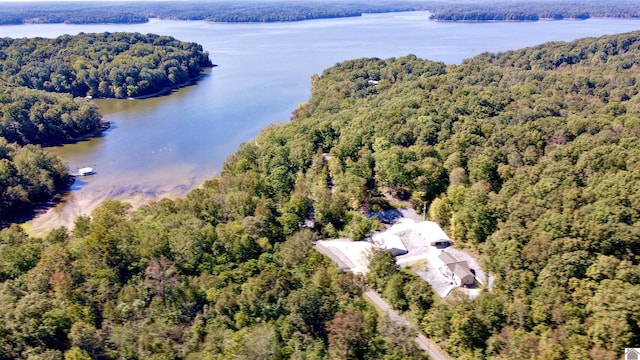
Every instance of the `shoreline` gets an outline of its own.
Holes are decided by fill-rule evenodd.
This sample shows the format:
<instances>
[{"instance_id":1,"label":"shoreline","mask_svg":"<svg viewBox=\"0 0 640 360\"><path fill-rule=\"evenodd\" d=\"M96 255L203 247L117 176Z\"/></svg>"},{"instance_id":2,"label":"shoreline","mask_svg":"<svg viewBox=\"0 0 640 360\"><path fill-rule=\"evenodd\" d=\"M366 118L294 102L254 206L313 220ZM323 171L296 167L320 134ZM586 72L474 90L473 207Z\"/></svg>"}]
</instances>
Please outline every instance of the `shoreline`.
<instances>
[{"instance_id":1,"label":"shoreline","mask_svg":"<svg viewBox=\"0 0 640 360\"><path fill-rule=\"evenodd\" d=\"M64 197L70 190L75 181L76 176L69 174L64 186L56 191L50 198L45 201L36 204L30 209L25 210L8 219L3 219L0 222L0 229L7 228L14 224L16 224L24 228L26 224L39 216L47 213L50 209L55 208L58 204L62 202ZM48 230L53 230L54 228Z\"/></svg>"},{"instance_id":2,"label":"shoreline","mask_svg":"<svg viewBox=\"0 0 640 360\"><path fill-rule=\"evenodd\" d=\"M189 86L196 85L198 81L208 74L211 69L219 65L214 64L210 67L206 68L201 74L194 78L188 80L182 83L174 85L170 87L166 87L156 92L139 96L129 97L122 99L118 100L140 100L152 98L157 97L164 96L168 94L173 90L178 89Z\"/></svg>"},{"instance_id":3,"label":"shoreline","mask_svg":"<svg viewBox=\"0 0 640 360\"><path fill-rule=\"evenodd\" d=\"M569 17L560 19L552 18L542 18L527 20L528 19L520 20L497 19L471 20L462 20L440 19L432 18L428 20L435 22L450 23L520 23L546 21L582 21L592 19L618 19L616 18L598 17L578 18L574 18ZM636 18L628 18L631 19L638 19Z\"/></svg>"},{"instance_id":4,"label":"shoreline","mask_svg":"<svg viewBox=\"0 0 640 360\"><path fill-rule=\"evenodd\" d=\"M58 190L47 200L37 204L31 209L26 210L14 217L10 219L0 221L0 228L8 227L13 224L17 224L26 229L30 228L34 220L45 215L59 204L64 201L64 197L72 191L71 188L78 176L74 175L69 172L66 184ZM80 142L91 138L98 137L111 127L111 122L104 118L99 119L99 125L96 130L83 135L67 139L63 139L53 142L41 144L42 148L47 148ZM141 96L115 100L139 100L169 95L172 90L194 85L205 76L209 73L210 69L218 66L214 64L211 67L207 68L198 76L180 84L170 87L166 87L154 93ZM138 206L153 199L127 199L134 205ZM46 229L42 229L43 226L39 226L38 234L50 231L55 228L44 225ZM70 228L73 221L66 221L64 226ZM108 198L108 196L99 201L94 207Z\"/></svg>"},{"instance_id":5,"label":"shoreline","mask_svg":"<svg viewBox=\"0 0 640 360\"><path fill-rule=\"evenodd\" d=\"M70 192L72 187L76 180L77 176L68 171L66 183L54 192L49 199L39 203L34 204L32 208L24 210L12 217L7 219L0 219L0 229L8 227L13 224L17 224L23 227L29 222L46 213L55 207L64 200L64 196ZM87 134L69 139L60 140L58 141L39 145L44 149L52 147L75 143L99 136L111 127L111 124L108 120L101 118L97 129Z\"/></svg>"},{"instance_id":6,"label":"shoreline","mask_svg":"<svg viewBox=\"0 0 640 360\"><path fill-rule=\"evenodd\" d=\"M62 139L54 142L50 142L42 144L41 145L42 148L46 148L65 145L66 144L70 144L75 143L86 140L91 138L100 136L100 135L111 127L111 122L103 118L99 119L99 125L97 129L89 133L79 136L67 139Z\"/></svg>"},{"instance_id":7,"label":"shoreline","mask_svg":"<svg viewBox=\"0 0 640 360\"><path fill-rule=\"evenodd\" d=\"M98 177L94 180L101 184L88 191L75 194L68 189L42 205L38 210L28 213L35 216L31 218L23 217L23 221L17 224L23 228L29 235L42 237L56 228L63 227L72 232L75 222L78 216L88 216L106 200L111 199L130 204L133 210L151 202L158 201L164 198L173 199L185 197L189 191L201 186L211 176L205 177L194 176L190 175L184 178L177 178L169 182L163 181L159 184L151 184L143 188L122 183L112 182L110 178ZM82 177L72 177L75 185L77 181L83 182ZM188 173L188 171L176 170L175 173ZM168 175L173 172L164 172Z\"/></svg>"}]
</instances>

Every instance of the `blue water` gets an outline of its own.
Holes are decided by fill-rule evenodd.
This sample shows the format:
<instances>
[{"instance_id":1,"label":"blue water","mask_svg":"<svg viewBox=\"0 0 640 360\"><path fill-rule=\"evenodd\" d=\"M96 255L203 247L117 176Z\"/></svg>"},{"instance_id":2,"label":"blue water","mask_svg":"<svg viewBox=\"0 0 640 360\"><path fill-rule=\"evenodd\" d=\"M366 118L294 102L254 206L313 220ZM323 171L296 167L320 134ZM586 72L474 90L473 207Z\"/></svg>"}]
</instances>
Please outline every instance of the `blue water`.
<instances>
[{"instance_id":1,"label":"blue water","mask_svg":"<svg viewBox=\"0 0 640 360\"><path fill-rule=\"evenodd\" d=\"M522 23L440 23L429 21L427 12L374 14L355 18L329 19L287 23L251 24L212 24L196 21L191 22L154 20L146 24L124 25L36 25L0 26L0 37L50 37L81 32L132 31L170 35L182 40L199 42L209 52L213 62L218 65L196 85L181 89L168 96L143 100L96 100L113 127L101 137L80 143L50 149L65 158L72 170L89 165L98 173L75 184L65 202L33 222L35 228L67 224L77 215L90 212L103 198L119 198L138 203L165 196L172 197L181 196L218 172L225 158L235 150L239 144L255 137L261 129L272 123L288 121L292 111L310 96L310 77L343 60L361 57L396 57L413 54L423 58L454 64L485 51L498 52L530 46L549 41L566 40L631 31L640 29L640 20L592 19L581 21L545 21Z\"/></svg>"}]
</instances>

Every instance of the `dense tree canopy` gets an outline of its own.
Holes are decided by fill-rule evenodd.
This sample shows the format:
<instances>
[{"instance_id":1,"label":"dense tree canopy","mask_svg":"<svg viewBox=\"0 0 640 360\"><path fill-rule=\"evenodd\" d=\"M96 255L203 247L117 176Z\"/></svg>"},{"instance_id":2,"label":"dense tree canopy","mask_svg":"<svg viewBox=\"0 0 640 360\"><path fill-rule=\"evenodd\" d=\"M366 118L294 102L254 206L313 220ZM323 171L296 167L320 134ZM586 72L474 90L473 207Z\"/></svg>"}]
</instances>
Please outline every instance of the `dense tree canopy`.
<instances>
[{"instance_id":1,"label":"dense tree canopy","mask_svg":"<svg viewBox=\"0 0 640 360\"><path fill-rule=\"evenodd\" d=\"M5 221L11 216L31 208L33 204L47 201L56 191L68 185L69 178L67 165L60 158L45 151L40 146L28 145L23 147L16 144L8 144L4 138L0 136L0 220L0 226L6 225Z\"/></svg>"},{"instance_id":2,"label":"dense tree canopy","mask_svg":"<svg viewBox=\"0 0 640 360\"><path fill-rule=\"evenodd\" d=\"M347 226L349 210L385 207L384 195L389 192L420 207L430 203L429 213L445 227L458 244L476 249L497 281L492 292L473 302L462 301L433 307L420 322L426 332L440 339L451 354L464 358L570 357L578 354L609 358L619 357L624 345L638 342L638 300L626 304L625 311L604 300L613 285L623 294L635 294L640 288L637 191L638 120L640 100L637 78L640 50L640 32L565 43L553 43L500 54L483 54L456 66L422 60L412 56L394 59L360 59L343 62L313 78L312 99L294 111L291 123L266 130L255 142L245 144L226 164L227 171L257 171L271 177L278 168L272 164L287 164L295 182L268 182L273 194L304 194L313 201L318 229L327 236L337 235ZM398 307L406 310L406 280L400 275L373 275L369 280Z\"/></svg>"},{"instance_id":3,"label":"dense tree canopy","mask_svg":"<svg viewBox=\"0 0 640 360\"><path fill-rule=\"evenodd\" d=\"M462 298L434 302L431 289L407 270L399 270L388 253L373 252L371 271L364 279L458 359L538 359L619 358L624 348L640 342L640 212L639 95L640 32L562 43L554 43L498 54L483 54L455 66L409 57L386 59L358 59L343 62L312 78L312 98L293 112L291 123L271 126L228 158L221 173L183 199L154 202L134 211L127 205L113 200L77 220L72 233L59 228L43 239L30 239L16 226L0 232L0 325L1 357L186 358L419 358L404 331L387 326L362 299L360 289L351 277L341 273L310 247L317 236L336 236L374 227L360 212L388 207L390 201L404 200L420 209L427 204L431 218L443 224L456 243L476 251L486 269L496 277L494 287L473 301Z\"/></svg>"},{"instance_id":4,"label":"dense tree canopy","mask_svg":"<svg viewBox=\"0 0 640 360\"><path fill-rule=\"evenodd\" d=\"M624 346L638 342L639 300L626 302L640 290L638 219L638 123L640 99L637 77L640 52L640 32L565 43L553 43L500 54L483 54L454 67L410 57L394 59L360 59L340 63L313 80L313 98L294 112L293 121L279 130L280 143L288 143L292 155L303 137L314 146L311 151L330 153L327 175L335 186L333 197L345 196L352 199L347 204L377 204L376 197L389 191L418 205L431 204L429 213L445 227L457 243L480 251L486 267L497 277L495 290L474 302L457 302L432 308L421 321L426 332L440 339L454 356L466 358L491 357L508 358L571 358L576 354L590 354L595 357L618 358ZM399 293L388 289L397 280L373 275L377 287L404 306ZM619 301L604 300L614 286L621 293ZM626 303L622 309L612 303Z\"/></svg>"},{"instance_id":5,"label":"dense tree canopy","mask_svg":"<svg viewBox=\"0 0 640 360\"><path fill-rule=\"evenodd\" d=\"M308 229L299 230L287 237L282 236L274 220L275 208L263 207L235 219L211 218L214 205L222 191L233 191L248 185L234 176L225 176L216 184L212 184L180 201L163 200L132 211L129 205L115 201L106 201L88 217L79 217L72 234L63 228L54 230L44 239L28 238L17 225L0 232L0 359L42 357L54 359L71 358L115 359L124 358L221 359L238 358L249 359L294 358L341 359L343 354L352 354L359 359L379 359L387 355L405 359L425 359L406 336L378 315L364 299L352 276L345 274L312 248L315 235Z\"/></svg>"},{"instance_id":6,"label":"dense tree canopy","mask_svg":"<svg viewBox=\"0 0 640 360\"><path fill-rule=\"evenodd\" d=\"M65 93L69 93L75 96L92 96L121 98L143 96L153 94L168 88L174 87L197 78L205 68L213 66L208 55L198 44L179 41L172 37L150 34L144 35L137 33L101 33L99 34L81 34L74 36L64 35L54 39L36 38L12 39L8 38L0 39L0 76L8 83L40 90Z\"/></svg>"},{"instance_id":7,"label":"dense tree canopy","mask_svg":"<svg viewBox=\"0 0 640 360\"><path fill-rule=\"evenodd\" d=\"M541 0L525 2L495 1L490 2L469 0L469 1L459 2L436 6L432 19L439 21L526 21L571 19L580 20L591 18L640 18L640 6L636 1L626 0L597 1L593 0L572 1L572 2L549 0Z\"/></svg>"},{"instance_id":8,"label":"dense tree canopy","mask_svg":"<svg viewBox=\"0 0 640 360\"><path fill-rule=\"evenodd\" d=\"M97 106L85 99L75 98L67 94L48 93L43 91L33 90L22 87L0 87L0 136L8 142L22 145L29 144L45 144L69 141L73 139L95 133L101 128L100 115Z\"/></svg>"}]
</instances>

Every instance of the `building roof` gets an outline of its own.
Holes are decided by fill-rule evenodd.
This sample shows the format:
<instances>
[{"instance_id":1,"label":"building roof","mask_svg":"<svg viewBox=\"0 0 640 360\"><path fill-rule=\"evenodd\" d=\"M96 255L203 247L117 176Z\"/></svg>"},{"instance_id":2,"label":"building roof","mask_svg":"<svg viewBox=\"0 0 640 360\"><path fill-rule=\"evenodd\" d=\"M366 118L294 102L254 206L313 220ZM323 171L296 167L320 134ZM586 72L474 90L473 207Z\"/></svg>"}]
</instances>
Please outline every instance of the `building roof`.
<instances>
[{"instance_id":1,"label":"building roof","mask_svg":"<svg viewBox=\"0 0 640 360\"><path fill-rule=\"evenodd\" d=\"M436 242L451 242L451 240L438 224L434 222L430 221L425 221L417 224L417 229L422 237L427 243L432 244Z\"/></svg>"},{"instance_id":2,"label":"building roof","mask_svg":"<svg viewBox=\"0 0 640 360\"><path fill-rule=\"evenodd\" d=\"M475 277L471 272L469 267L466 261L462 261L455 263L447 265L454 275L461 279L464 279L469 276Z\"/></svg>"},{"instance_id":3,"label":"building roof","mask_svg":"<svg viewBox=\"0 0 640 360\"><path fill-rule=\"evenodd\" d=\"M452 264L458 262L450 253L443 251L439 254L438 253L438 258L442 261L444 265L447 265Z\"/></svg>"},{"instance_id":4,"label":"building roof","mask_svg":"<svg viewBox=\"0 0 640 360\"><path fill-rule=\"evenodd\" d=\"M475 279L475 275L473 275L467 262L465 261L459 261L449 253L444 251L438 254L438 258L450 271L464 283L466 283L465 279L471 277L468 281L472 281L471 279Z\"/></svg>"},{"instance_id":5,"label":"building roof","mask_svg":"<svg viewBox=\"0 0 640 360\"><path fill-rule=\"evenodd\" d=\"M395 255L400 255L405 254L409 251L404 244L399 236L395 234L385 233L378 233L372 237L373 243L377 246L384 249L390 250Z\"/></svg>"}]
</instances>

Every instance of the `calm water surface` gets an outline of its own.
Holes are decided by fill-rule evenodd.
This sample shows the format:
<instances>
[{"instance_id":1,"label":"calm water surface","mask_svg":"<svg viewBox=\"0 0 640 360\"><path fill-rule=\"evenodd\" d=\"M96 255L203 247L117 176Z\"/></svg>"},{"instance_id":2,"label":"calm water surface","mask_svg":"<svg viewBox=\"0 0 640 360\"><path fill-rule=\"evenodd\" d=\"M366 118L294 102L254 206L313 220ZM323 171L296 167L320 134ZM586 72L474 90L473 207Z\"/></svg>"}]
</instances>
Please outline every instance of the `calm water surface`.
<instances>
[{"instance_id":1,"label":"calm water surface","mask_svg":"<svg viewBox=\"0 0 640 360\"><path fill-rule=\"evenodd\" d=\"M136 204L158 198L181 196L218 172L226 157L235 151L238 145L255 137L259 130L272 123L288 121L291 111L308 99L311 75L344 60L361 57L396 57L413 54L423 58L457 64L464 59L485 51L504 51L533 45L553 40L571 40L583 37L617 33L640 29L640 21L591 19L584 21L572 21L517 23L438 23L430 21L426 12L368 15L355 18L317 20L291 23L251 24L210 24L198 21L193 22L153 20L147 24L127 25L36 25L0 26L0 37L51 37L82 32L125 31L171 35L181 40L198 42L209 52L212 60L217 65L195 85L180 89L167 96L142 100L95 100L113 127L99 138L50 149L67 160L72 170L86 166L94 167L97 175L79 179L60 205L31 222L36 232L55 226L68 225L77 215L89 213L103 199L114 198L124 199Z\"/></svg>"}]
</instances>

